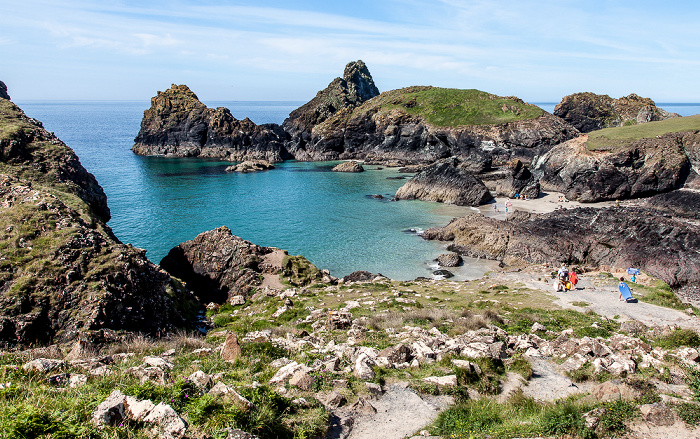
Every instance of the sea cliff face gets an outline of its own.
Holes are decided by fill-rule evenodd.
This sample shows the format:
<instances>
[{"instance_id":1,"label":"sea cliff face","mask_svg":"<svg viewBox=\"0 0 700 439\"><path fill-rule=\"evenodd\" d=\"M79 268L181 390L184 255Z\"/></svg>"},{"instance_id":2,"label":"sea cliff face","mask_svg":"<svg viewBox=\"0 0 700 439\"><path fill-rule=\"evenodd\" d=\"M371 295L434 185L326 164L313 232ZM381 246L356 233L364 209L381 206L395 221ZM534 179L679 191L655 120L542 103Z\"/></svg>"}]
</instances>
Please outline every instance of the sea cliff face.
<instances>
[{"instance_id":1,"label":"sea cliff face","mask_svg":"<svg viewBox=\"0 0 700 439\"><path fill-rule=\"evenodd\" d=\"M189 307L185 289L147 259L144 251L119 242L105 224L110 215L105 194L93 176L84 169L73 151L35 120L29 118L9 100L0 98L0 247L0 345L11 346L67 341L79 337L103 337L106 330L123 330L154 334L184 325Z\"/></svg>"},{"instance_id":2,"label":"sea cliff face","mask_svg":"<svg viewBox=\"0 0 700 439\"><path fill-rule=\"evenodd\" d=\"M159 92L151 101L151 107L144 112L141 127L132 150L139 155L160 155L172 157L193 157L214 158L233 161L254 160L266 160L270 162L279 162L291 157L283 146L287 135L277 124L257 125L248 119L238 120L232 116L228 109L221 107L214 109L206 107L187 86L173 84L171 88L163 92Z\"/></svg>"}]
</instances>

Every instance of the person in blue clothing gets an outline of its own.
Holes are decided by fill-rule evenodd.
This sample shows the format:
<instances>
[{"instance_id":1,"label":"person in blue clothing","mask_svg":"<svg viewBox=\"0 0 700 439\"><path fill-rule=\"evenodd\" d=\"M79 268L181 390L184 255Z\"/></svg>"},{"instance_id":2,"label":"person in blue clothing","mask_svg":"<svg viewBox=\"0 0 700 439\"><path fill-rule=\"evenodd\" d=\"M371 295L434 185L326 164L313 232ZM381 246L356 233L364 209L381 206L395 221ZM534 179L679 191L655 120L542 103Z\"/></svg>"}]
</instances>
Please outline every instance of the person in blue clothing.
<instances>
[{"instance_id":1,"label":"person in blue clothing","mask_svg":"<svg viewBox=\"0 0 700 439\"><path fill-rule=\"evenodd\" d=\"M620 287L627 284L623 281L625 280L624 277L620 277L620 282L618 285L618 290L620 290L619 299L621 301L625 301L625 300L622 296L621 288Z\"/></svg>"}]
</instances>

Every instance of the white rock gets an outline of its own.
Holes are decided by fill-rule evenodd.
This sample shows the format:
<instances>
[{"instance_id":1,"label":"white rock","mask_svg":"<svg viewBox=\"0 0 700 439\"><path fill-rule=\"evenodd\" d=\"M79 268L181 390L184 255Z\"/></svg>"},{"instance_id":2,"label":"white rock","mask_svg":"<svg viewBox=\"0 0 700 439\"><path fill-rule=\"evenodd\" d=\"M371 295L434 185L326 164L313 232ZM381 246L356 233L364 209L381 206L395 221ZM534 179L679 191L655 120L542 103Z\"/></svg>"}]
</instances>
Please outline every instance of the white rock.
<instances>
[{"instance_id":1,"label":"white rock","mask_svg":"<svg viewBox=\"0 0 700 439\"><path fill-rule=\"evenodd\" d=\"M449 375L447 376L438 377L434 376L423 378L423 381L436 384L439 386L457 386L457 375Z\"/></svg>"}]
</instances>

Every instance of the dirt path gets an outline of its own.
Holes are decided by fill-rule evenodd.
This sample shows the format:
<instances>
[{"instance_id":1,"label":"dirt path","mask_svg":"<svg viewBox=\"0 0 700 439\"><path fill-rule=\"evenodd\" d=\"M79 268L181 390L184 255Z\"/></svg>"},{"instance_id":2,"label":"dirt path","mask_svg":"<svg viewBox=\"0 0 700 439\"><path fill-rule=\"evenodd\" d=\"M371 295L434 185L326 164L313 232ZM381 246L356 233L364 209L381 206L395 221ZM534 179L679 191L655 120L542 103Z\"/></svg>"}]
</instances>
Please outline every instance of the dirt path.
<instances>
[{"instance_id":1,"label":"dirt path","mask_svg":"<svg viewBox=\"0 0 700 439\"><path fill-rule=\"evenodd\" d=\"M637 320L648 326L663 326L667 325L696 330L700 330L700 318L688 314L682 311L667 308L643 302L643 298L637 303L627 303L619 300L619 295L616 278L610 278L609 283L604 282L594 273L588 273L581 276L577 289L566 292L553 292L553 281L545 282L546 274L523 271L512 273L502 273L492 277L493 280L507 280L511 282L519 282L529 288L542 290L548 295L554 298L554 304L564 308L573 309L583 312L589 309L602 316L619 321ZM635 285L628 282L634 295ZM623 275L617 272L618 276Z\"/></svg>"},{"instance_id":2,"label":"dirt path","mask_svg":"<svg viewBox=\"0 0 700 439\"><path fill-rule=\"evenodd\" d=\"M348 439L400 439L411 436L434 421L440 409L444 408L449 402L443 398L430 401L422 398L414 391L407 387L407 383L395 383L387 386L385 392L380 399L371 401L377 412L372 415L366 415L356 418Z\"/></svg>"}]
</instances>

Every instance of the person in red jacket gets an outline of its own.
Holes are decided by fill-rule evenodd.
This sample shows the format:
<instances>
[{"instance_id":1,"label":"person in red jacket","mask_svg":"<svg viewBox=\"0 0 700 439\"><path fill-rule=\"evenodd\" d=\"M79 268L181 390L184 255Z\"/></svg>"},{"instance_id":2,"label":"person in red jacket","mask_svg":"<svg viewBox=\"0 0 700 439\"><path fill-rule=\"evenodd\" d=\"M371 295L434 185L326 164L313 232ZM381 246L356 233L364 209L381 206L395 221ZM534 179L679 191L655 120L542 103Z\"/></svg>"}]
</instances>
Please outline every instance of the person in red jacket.
<instances>
[{"instance_id":1,"label":"person in red jacket","mask_svg":"<svg viewBox=\"0 0 700 439\"><path fill-rule=\"evenodd\" d=\"M577 283L578 283L578 276L575 269L573 268L572 268L568 278L569 282L571 282L572 288L573 289L575 288Z\"/></svg>"}]
</instances>

